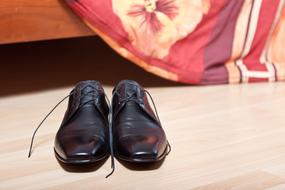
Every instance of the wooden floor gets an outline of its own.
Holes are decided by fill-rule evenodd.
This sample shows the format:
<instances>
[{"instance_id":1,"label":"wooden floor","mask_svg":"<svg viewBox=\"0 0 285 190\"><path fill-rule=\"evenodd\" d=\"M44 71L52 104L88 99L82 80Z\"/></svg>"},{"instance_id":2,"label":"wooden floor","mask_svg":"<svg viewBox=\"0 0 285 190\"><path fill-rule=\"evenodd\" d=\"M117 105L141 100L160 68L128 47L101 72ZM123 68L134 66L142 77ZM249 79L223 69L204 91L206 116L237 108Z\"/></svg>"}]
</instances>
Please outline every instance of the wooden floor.
<instances>
[{"instance_id":1,"label":"wooden floor","mask_svg":"<svg viewBox=\"0 0 285 190\"><path fill-rule=\"evenodd\" d=\"M164 80L146 72L116 54L97 37L88 38L8 45L0 46L0 131L0 190L24 189L97 189L134 190L179 189L225 190L229 189L256 190L262 189L279 190L285 190L285 83L265 84L207 86L203 87L185 86ZM81 80L92 79L100 80L103 84L110 99L113 86L120 80L127 78L137 80L149 90L154 98L165 130L172 147L172 151L160 168L137 168L126 166L116 160L116 171L109 179L104 178L111 171L109 158L101 167L81 168L64 168L57 162L53 153L53 147L54 137L59 126L66 108L66 102L59 107L50 117L38 132L32 158L27 158L29 144L32 133L39 122L61 98L68 94L75 83Z\"/></svg>"},{"instance_id":2,"label":"wooden floor","mask_svg":"<svg viewBox=\"0 0 285 190\"><path fill-rule=\"evenodd\" d=\"M213 190L240 189L257 190L261 189L284 190L285 186L285 87L284 83L274 84L230 85L199 87L176 86L168 87L154 87L148 88L154 98L165 130L172 147L172 151L159 169L148 168L148 170L128 168L116 160L116 171L109 179L104 178L110 171L110 158L100 167L94 171L82 172L78 169L67 172L57 161L53 153L53 145L54 137L66 108L66 102L57 109L42 127L37 136L32 158L27 158L28 148L32 132L38 123L53 106L71 90L72 86L45 91L41 91L20 95L13 95L0 98L0 122L1 126L0 141L0 189L6 190L13 189L105 189L190 189ZM112 86L105 85L106 92L111 99Z\"/></svg>"}]
</instances>

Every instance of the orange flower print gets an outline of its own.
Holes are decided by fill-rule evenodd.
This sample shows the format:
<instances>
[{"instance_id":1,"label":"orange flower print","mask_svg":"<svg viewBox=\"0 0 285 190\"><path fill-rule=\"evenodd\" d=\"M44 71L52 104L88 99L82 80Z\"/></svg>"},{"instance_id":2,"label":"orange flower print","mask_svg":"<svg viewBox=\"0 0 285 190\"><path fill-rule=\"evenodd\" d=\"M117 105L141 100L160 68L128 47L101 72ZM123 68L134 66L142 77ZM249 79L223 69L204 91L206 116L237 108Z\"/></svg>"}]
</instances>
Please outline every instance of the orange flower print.
<instances>
[{"instance_id":1,"label":"orange flower print","mask_svg":"<svg viewBox=\"0 0 285 190\"><path fill-rule=\"evenodd\" d=\"M209 0L123 0L125 1L117 0L112 0L113 10L121 20L124 27L133 46L143 53L143 54L157 58L162 58L168 54L169 50L174 43L184 38L192 32L203 18L203 14L207 13L210 6Z\"/></svg>"}]
</instances>

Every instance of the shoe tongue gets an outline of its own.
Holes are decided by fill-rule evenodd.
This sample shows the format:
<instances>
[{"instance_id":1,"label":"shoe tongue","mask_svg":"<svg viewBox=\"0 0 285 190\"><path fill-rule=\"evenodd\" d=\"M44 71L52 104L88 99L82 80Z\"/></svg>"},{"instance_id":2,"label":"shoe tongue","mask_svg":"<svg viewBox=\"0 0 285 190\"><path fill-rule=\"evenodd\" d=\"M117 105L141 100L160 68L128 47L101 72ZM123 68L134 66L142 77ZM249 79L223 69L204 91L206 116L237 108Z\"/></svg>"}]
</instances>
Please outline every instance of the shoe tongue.
<instances>
[{"instance_id":1,"label":"shoe tongue","mask_svg":"<svg viewBox=\"0 0 285 190\"><path fill-rule=\"evenodd\" d=\"M96 90L96 87L95 87L91 85L85 85L85 87L84 85L82 89L81 87L81 94L91 95L90 94L90 92Z\"/></svg>"},{"instance_id":2,"label":"shoe tongue","mask_svg":"<svg viewBox=\"0 0 285 190\"><path fill-rule=\"evenodd\" d=\"M98 92L97 85L96 81L82 81L77 84L75 88L75 90L79 92L80 94L80 104L86 104L88 102L93 103L92 100L93 100L98 96Z\"/></svg>"},{"instance_id":3,"label":"shoe tongue","mask_svg":"<svg viewBox=\"0 0 285 190\"><path fill-rule=\"evenodd\" d=\"M127 97L134 96L134 93L137 97L141 97L143 95L143 91L141 86L136 82L131 80L124 80L119 83L117 88L119 92L122 96Z\"/></svg>"}]
</instances>

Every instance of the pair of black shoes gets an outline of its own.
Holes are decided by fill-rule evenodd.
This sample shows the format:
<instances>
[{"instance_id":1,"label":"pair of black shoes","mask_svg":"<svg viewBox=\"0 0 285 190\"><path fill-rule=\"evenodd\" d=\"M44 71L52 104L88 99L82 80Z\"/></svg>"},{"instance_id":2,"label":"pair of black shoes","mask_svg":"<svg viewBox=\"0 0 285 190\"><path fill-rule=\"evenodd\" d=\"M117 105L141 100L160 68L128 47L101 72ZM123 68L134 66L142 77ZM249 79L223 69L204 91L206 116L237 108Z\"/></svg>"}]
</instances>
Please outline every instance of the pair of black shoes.
<instances>
[{"instance_id":1,"label":"pair of black shoes","mask_svg":"<svg viewBox=\"0 0 285 190\"><path fill-rule=\"evenodd\" d=\"M140 86L137 82L129 80L123 80L114 88L112 101L111 105L100 83L96 81L91 80L78 83L68 96L63 99L52 111L64 100L69 97L69 102L68 107L61 125L56 135L54 149L56 157L60 162L70 164L84 164L97 162L106 158L110 155L112 156L112 167L114 170L114 156L118 159L134 163L151 163L163 160L170 150L170 147L155 108L155 114L148 101L147 94L152 99L149 93ZM34 132L31 144L29 155L30 156L35 133L46 118L45 118Z\"/></svg>"}]
</instances>

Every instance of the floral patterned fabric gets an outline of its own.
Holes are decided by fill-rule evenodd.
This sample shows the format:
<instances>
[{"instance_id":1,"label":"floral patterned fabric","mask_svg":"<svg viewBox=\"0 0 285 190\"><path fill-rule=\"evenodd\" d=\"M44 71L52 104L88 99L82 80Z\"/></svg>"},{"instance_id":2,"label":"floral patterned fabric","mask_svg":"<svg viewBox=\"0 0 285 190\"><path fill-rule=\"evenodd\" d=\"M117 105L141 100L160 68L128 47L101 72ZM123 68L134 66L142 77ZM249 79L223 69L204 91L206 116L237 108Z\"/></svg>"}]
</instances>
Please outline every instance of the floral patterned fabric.
<instances>
[{"instance_id":1,"label":"floral patterned fabric","mask_svg":"<svg viewBox=\"0 0 285 190\"><path fill-rule=\"evenodd\" d=\"M82 0L66 0L69 6L101 37L116 51L123 56L148 71L168 79L193 84L209 84L232 83L266 81L276 81L285 79L285 32L285 11L284 0L210 0Z\"/></svg>"},{"instance_id":2,"label":"floral patterned fabric","mask_svg":"<svg viewBox=\"0 0 285 190\"><path fill-rule=\"evenodd\" d=\"M115 13L121 20L124 28L128 34L128 38L134 47L146 55L158 58L162 58L168 54L170 49L173 44L189 35L196 27L201 22L205 8L204 1L190 0L132 0L128 1L112 0L114 14Z\"/></svg>"}]
</instances>

